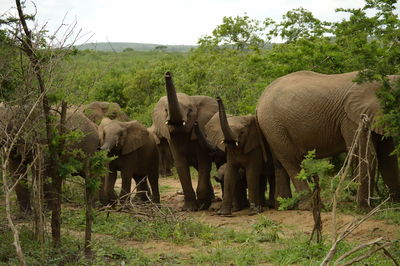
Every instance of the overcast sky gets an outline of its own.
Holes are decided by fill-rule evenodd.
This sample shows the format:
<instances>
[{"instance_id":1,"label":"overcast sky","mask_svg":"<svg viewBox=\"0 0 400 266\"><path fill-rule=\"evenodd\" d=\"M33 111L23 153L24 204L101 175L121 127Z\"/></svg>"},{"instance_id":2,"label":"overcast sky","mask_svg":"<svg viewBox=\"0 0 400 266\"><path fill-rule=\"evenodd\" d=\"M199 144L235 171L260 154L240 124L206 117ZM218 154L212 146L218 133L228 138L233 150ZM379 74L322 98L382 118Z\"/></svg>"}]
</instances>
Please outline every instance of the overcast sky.
<instances>
[{"instance_id":1,"label":"overcast sky","mask_svg":"<svg viewBox=\"0 0 400 266\"><path fill-rule=\"evenodd\" d=\"M302 7L310 11L319 19L329 21L339 21L344 15L334 11L337 7L350 8L364 7L364 0L166 0L85 0L34 0L37 7L37 20L39 25L47 24L47 29L54 31L62 22L65 16L64 23L69 24L76 20L78 29L89 36L93 35L88 42L130 42L164 44L180 44L195 45L200 37L211 34L212 30L221 24L223 16L243 16L246 12L249 18L263 20L268 17L280 22L283 14L292 9ZM7 12L15 13L15 2L11 0L0 0L0 14ZM33 10L31 1L27 1L27 10ZM84 42L88 38L82 38L78 43Z\"/></svg>"}]
</instances>

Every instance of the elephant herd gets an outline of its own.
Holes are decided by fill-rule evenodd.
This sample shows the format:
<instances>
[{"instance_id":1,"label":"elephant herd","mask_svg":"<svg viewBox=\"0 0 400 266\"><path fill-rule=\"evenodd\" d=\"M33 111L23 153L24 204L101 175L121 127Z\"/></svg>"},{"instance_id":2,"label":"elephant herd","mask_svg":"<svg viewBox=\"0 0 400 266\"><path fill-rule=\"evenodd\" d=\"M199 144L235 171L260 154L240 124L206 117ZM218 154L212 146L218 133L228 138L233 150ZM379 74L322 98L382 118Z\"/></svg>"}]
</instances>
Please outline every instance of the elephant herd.
<instances>
[{"instance_id":1,"label":"elephant herd","mask_svg":"<svg viewBox=\"0 0 400 266\"><path fill-rule=\"evenodd\" d=\"M308 151L315 149L317 158L334 156L350 148L362 117L368 117L367 122L360 134L361 138L354 156L358 162L355 170L359 184L356 200L360 208L368 207L373 189L375 170L379 170L393 200L400 201L400 179L397 157L391 154L395 145L392 137L383 137L384 129L375 125L374 120L379 114L379 102L374 92L380 87L378 82L354 83L357 72L329 75L306 71L300 71L279 78L269 85L259 99L255 115L233 116L226 114L222 99L205 96L193 96L177 92L170 72L165 73L166 93L156 104L152 114L152 126L147 128L135 120L129 120L116 103L94 102L80 108L71 114L79 123L69 128L80 129L87 135L80 145L87 154L94 153L96 149L107 150L110 156L117 156L109 165L109 174L103 181L100 190L100 201L104 204L113 203L117 198L114 188L117 176L117 171L121 171L122 183L120 198L130 192L132 177L136 183L138 200L147 200L149 196L153 202L160 202L158 183L159 173L169 173L173 163L177 171L184 195L183 211L207 210L215 198L210 176L212 164L216 165L223 192L222 203L218 213L222 215L229 215L233 212L249 206L249 214L260 213L265 206L275 207L277 197L290 198L292 182L297 192L310 191L307 183L296 178L301 162ZM198 173L196 191L192 185L190 167L194 167ZM20 204L29 205L26 201L17 190ZM270 197L265 198L268 183ZM367 127L372 133L369 142ZM393 82L398 76L389 76ZM374 164L373 155L377 160Z\"/></svg>"}]
</instances>

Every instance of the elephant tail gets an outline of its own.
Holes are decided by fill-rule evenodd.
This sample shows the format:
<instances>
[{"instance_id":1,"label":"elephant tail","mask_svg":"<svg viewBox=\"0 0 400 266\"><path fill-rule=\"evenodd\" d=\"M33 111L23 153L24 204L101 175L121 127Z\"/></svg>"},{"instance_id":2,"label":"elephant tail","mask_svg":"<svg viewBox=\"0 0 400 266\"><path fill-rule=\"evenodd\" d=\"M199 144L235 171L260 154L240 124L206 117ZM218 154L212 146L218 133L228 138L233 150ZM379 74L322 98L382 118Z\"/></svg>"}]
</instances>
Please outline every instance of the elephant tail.
<instances>
[{"instance_id":1,"label":"elephant tail","mask_svg":"<svg viewBox=\"0 0 400 266\"><path fill-rule=\"evenodd\" d=\"M264 162L267 162L268 160L268 157L270 157L269 159L272 159L272 155L266 153L269 153L266 151L270 151L269 145L265 137L263 139L263 133L262 135L261 129L258 122L257 111L257 109L255 113L255 118L257 133L258 139L259 137L259 142L261 146L263 157Z\"/></svg>"}]
</instances>

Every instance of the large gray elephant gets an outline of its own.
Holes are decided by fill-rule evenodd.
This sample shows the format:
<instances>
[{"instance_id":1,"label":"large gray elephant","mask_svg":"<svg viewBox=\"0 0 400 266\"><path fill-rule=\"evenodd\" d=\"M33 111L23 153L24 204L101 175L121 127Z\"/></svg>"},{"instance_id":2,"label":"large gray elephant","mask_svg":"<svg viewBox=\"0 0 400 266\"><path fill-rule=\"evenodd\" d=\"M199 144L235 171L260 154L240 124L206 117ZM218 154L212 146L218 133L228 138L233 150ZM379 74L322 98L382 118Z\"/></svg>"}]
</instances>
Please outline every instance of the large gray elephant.
<instances>
[{"instance_id":1,"label":"large gray elephant","mask_svg":"<svg viewBox=\"0 0 400 266\"><path fill-rule=\"evenodd\" d=\"M137 194L138 198L142 200L147 200L147 195L143 194L148 191L146 176L149 181L151 188L151 198L153 202L160 203L160 197L158 183L159 173L158 169L159 163L158 151L156 143L153 137L144 126L137 121L122 122L115 120L111 120L107 118L103 118L98 129L98 133L100 138L101 150L108 150L110 154L118 157L110 163L110 175L105 179L104 189L107 199L105 203L109 203L115 199L114 187L117 175L117 171L121 171L122 183L120 198L131 191L131 181L133 177L137 185L137 191L142 193Z\"/></svg>"},{"instance_id":2,"label":"large gray elephant","mask_svg":"<svg viewBox=\"0 0 400 266\"><path fill-rule=\"evenodd\" d=\"M390 155L394 148L393 138L382 138L383 129L372 126L379 109L379 103L375 93L380 86L379 82L370 82L358 84L353 81L357 77L357 72L329 75L321 74L309 71L300 71L282 77L276 80L267 87L259 100L257 107L257 117L262 132L270 146L276 159L275 167L277 188L276 195L283 197L290 197L290 179L292 180L297 191L310 191L307 183L294 178L300 170L300 163L308 151L315 149L317 158L332 156L345 151L350 147L359 124L361 115L365 115L369 118L372 131L372 141L377 157L378 167L393 199L400 200L400 180L397 157ZM359 180L360 184L357 195L357 202L360 207L368 207L369 190L372 190L368 177L374 175L374 165L371 160L372 152L368 152L367 145L367 131L363 130L361 134L361 143L356 150L358 158L368 158L370 164L363 159L359 160ZM400 76L390 76L391 81Z\"/></svg>"},{"instance_id":3,"label":"large gray elephant","mask_svg":"<svg viewBox=\"0 0 400 266\"><path fill-rule=\"evenodd\" d=\"M207 96L192 96L182 93L177 93L172 81L171 73L167 72L165 76L166 83L167 95L161 98L156 105L152 114L153 123L157 135L159 135L168 140L182 187L184 194L184 201L183 210L192 211L200 209L206 209L211 205L211 201L214 196L210 178L211 160L208 156L206 151L200 148L197 138L193 130L193 126L196 120L201 128L202 128L218 110L217 102L212 98ZM189 166L195 167L198 172L198 185L195 193L192 186Z\"/></svg>"},{"instance_id":4,"label":"large gray elephant","mask_svg":"<svg viewBox=\"0 0 400 266\"><path fill-rule=\"evenodd\" d=\"M206 124L205 129L206 136L212 146L217 147L221 150L226 152L227 156L226 171L224 175L224 191L223 199L219 214L224 215L230 215L232 211L233 202L236 183L240 179L238 175L240 169L243 169L246 177L248 190L248 197L250 205L250 209L249 214L254 214L262 211L262 207L266 205L265 195L267 176L270 184L270 199L274 198L274 186L273 167L271 155L268 146L263 139L257 127L256 119L254 115L240 116L233 116L227 117L224 106L221 99L217 98L219 108L219 112Z\"/></svg>"}]
</instances>

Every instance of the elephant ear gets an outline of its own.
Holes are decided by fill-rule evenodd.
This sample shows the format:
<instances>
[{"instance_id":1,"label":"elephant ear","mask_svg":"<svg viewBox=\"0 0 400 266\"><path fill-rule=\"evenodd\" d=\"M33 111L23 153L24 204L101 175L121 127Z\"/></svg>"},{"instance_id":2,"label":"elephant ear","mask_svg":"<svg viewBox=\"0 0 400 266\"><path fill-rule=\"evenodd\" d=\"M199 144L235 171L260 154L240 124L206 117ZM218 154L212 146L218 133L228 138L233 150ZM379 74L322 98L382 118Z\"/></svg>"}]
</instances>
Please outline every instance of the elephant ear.
<instances>
[{"instance_id":1,"label":"elephant ear","mask_svg":"<svg viewBox=\"0 0 400 266\"><path fill-rule=\"evenodd\" d=\"M345 101L344 108L347 115L352 121L358 125L361 120L361 116L364 114L368 116L369 120L369 128L373 131L379 134L383 135L384 131L382 127L376 126L374 122L377 115L379 115L380 107L378 99L375 93L379 87L378 82L370 82L366 83L358 84L354 82L352 86L349 90Z\"/></svg>"},{"instance_id":2,"label":"elephant ear","mask_svg":"<svg viewBox=\"0 0 400 266\"><path fill-rule=\"evenodd\" d=\"M160 138L156 135L155 131L155 127L153 124L151 127L147 129L149 133L154 139L157 145L161 144L160 143Z\"/></svg>"},{"instance_id":3,"label":"elephant ear","mask_svg":"<svg viewBox=\"0 0 400 266\"><path fill-rule=\"evenodd\" d=\"M208 122L214 115L214 114L218 112L218 105L216 100L211 97L207 96L190 96L192 99L197 108L197 121L201 129L204 129L204 127Z\"/></svg>"},{"instance_id":4,"label":"elephant ear","mask_svg":"<svg viewBox=\"0 0 400 266\"><path fill-rule=\"evenodd\" d=\"M124 155L134 151L143 146L149 139L149 133L147 129L141 124L137 121L136 120L128 122L123 122L123 124L127 131L122 144L123 144L121 153Z\"/></svg>"},{"instance_id":5,"label":"elephant ear","mask_svg":"<svg viewBox=\"0 0 400 266\"><path fill-rule=\"evenodd\" d=\"M256 120L254 115L248 115L250 116L245 116L242 118L246 120L247 134L246 139L244 145L244 152L245 154L250 152L261 145L260 140L262 139L260 138L256 123Z\"/></svg>"},{"instance_id":6,"label":"elephant ear","mask_svg":"<svg viewBox=\"0 0 400 266\"><path fill-rule=\"evenodd\" d=\"M225 152L225 144L223 143L224 137L220 124L219 115L218 111L208 122L205 126L204 128L204 132L205 132L207 136L207 140L212 144L210 145L217 147L221 150Z\"/></svg>"},{"instance_id":7,"label":"elephant ear","mask_svg":"<svg viewBox=\"0 0 400 266\"><path fill-rule=\"evenodd\" d=\"M164 138L168 140L170 139L170 135L169 132L167 124L166 126L167 118L167 114L166 110L167 106L167 100L166 96L163 96L157 103L152 113L152 119L153 123L152 127L154 127L154 131L155 135L159 138Z\"/></svg>"},{"instance_id":8,"label":"elephant ear","mask_svg":"<svg viewBox=\"0 0 400 266\"><path fill-rule=\"evenodd\" d=\"M111 122L112 121L108 118L103 118L100 123L98 127L97 127L99 139L100 145L101 147L104 143L104 128L107 124Z\"/></svg>"}]
</instances>

